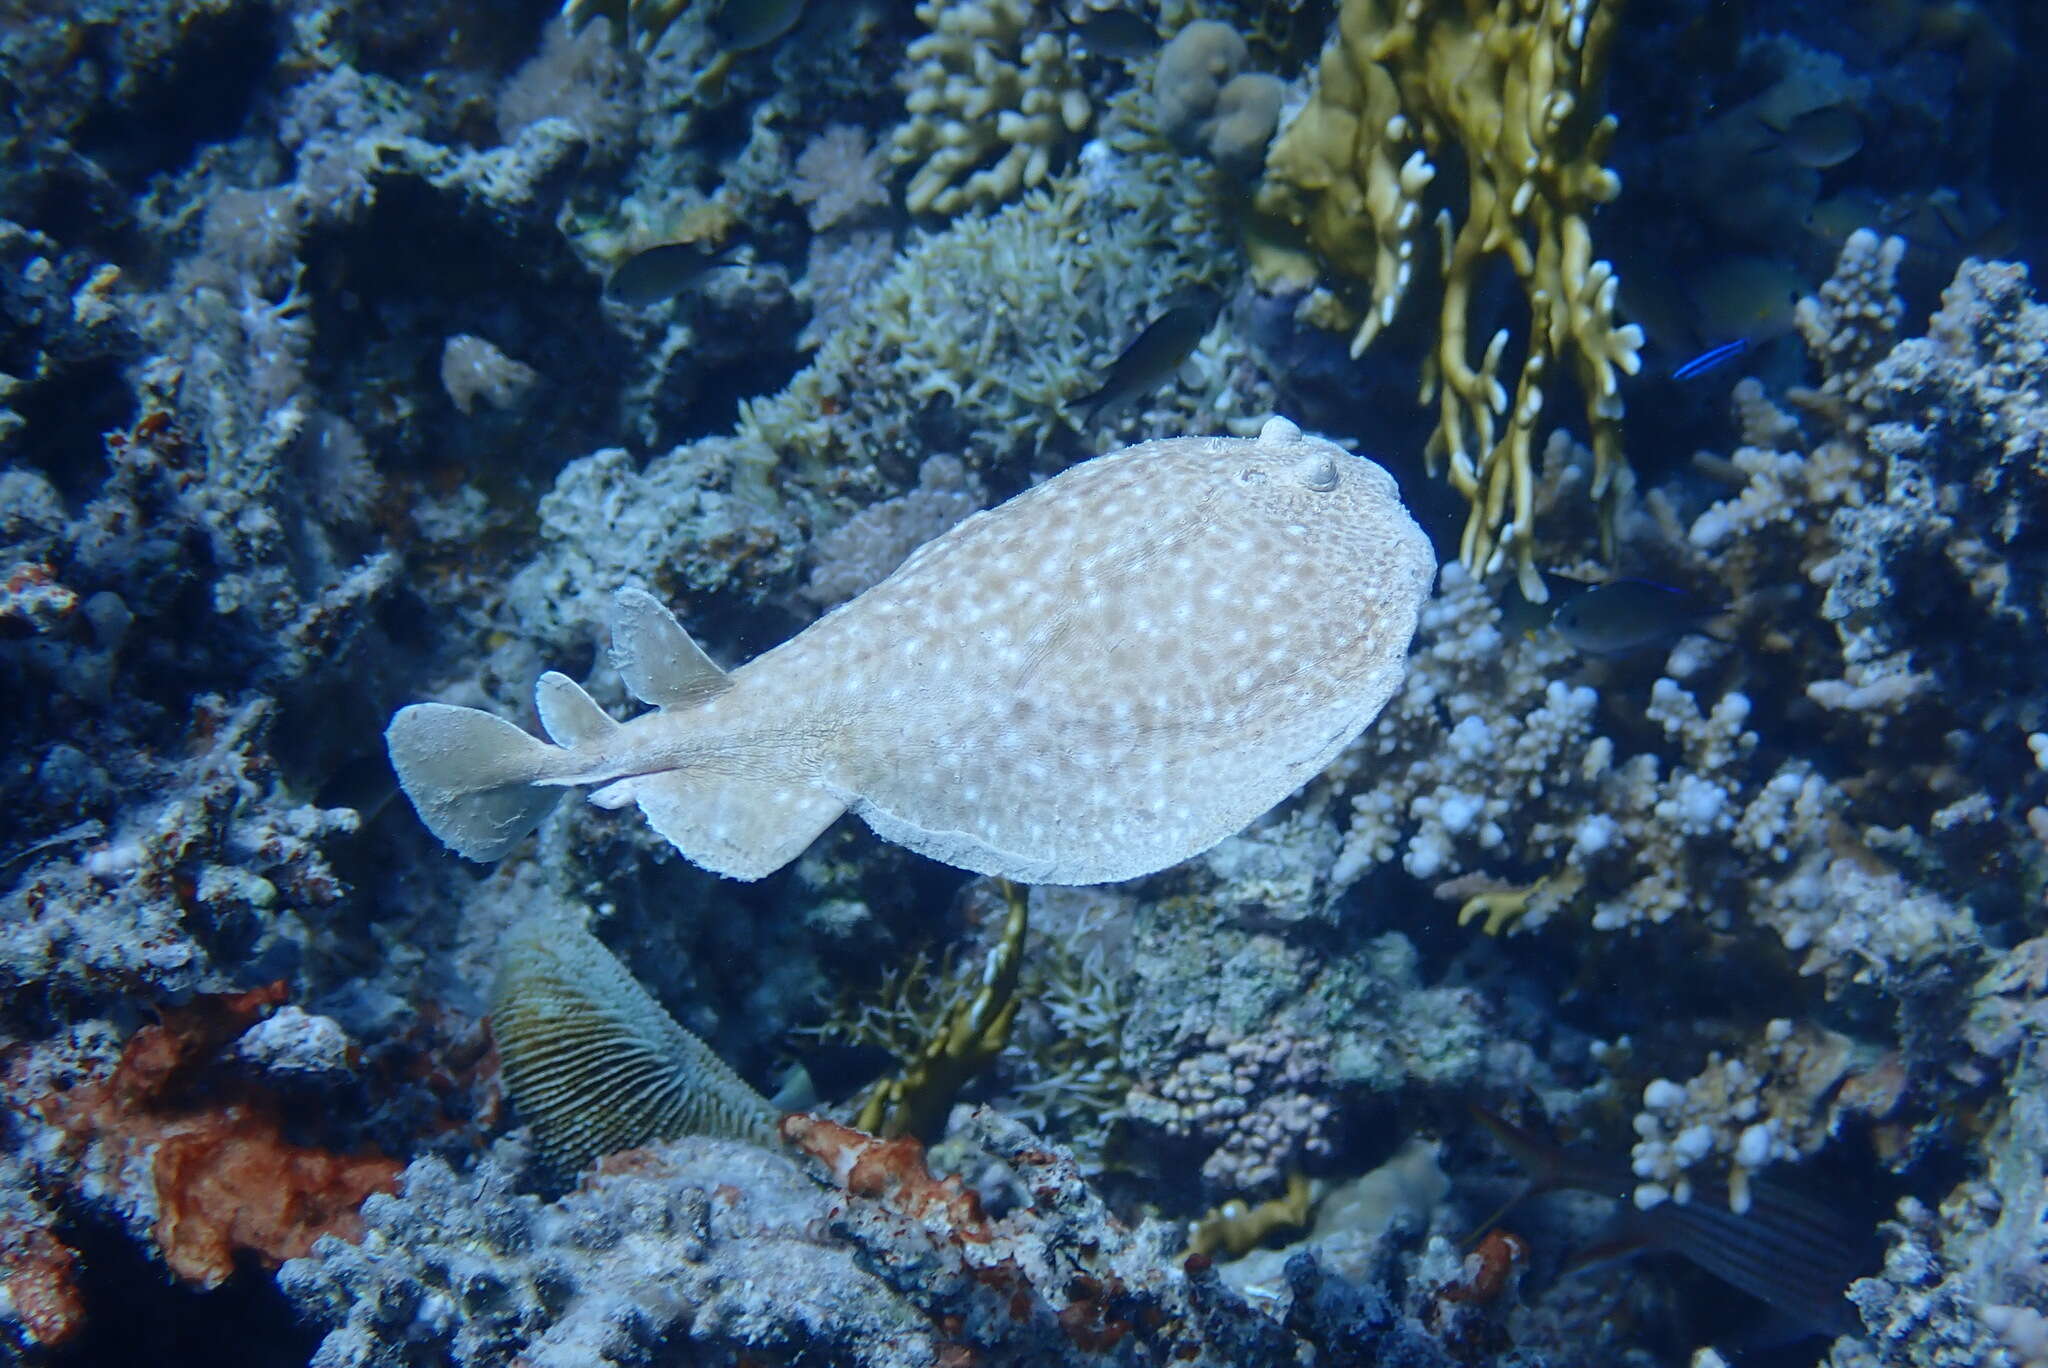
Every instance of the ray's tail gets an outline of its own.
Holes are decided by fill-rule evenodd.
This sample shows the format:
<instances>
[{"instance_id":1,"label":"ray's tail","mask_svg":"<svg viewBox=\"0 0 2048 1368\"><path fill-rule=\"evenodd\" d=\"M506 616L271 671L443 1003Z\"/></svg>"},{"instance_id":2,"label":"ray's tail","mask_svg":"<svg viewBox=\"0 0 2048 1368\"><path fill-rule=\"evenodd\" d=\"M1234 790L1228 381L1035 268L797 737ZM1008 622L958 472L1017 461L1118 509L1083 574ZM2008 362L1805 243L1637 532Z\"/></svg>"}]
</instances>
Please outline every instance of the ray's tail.
<instances>
[{"instance_id":1,"label":"ray's tail","mask_svg":"<svg viewBox=\"0 0 2048 1368\"><path fill-rule=\"evenodd\" d=\"M590 801L609 810L636 803L653 827L694 862L720 875L743 880L758 879L788 863L847 809L848 797L781 752L751 754L744 763L703 766L664 747L635 746L618 736L622 727L568 677L551 671L538 680L535 706L551 744L488 712L436 702L404 707L384 733L393 768L423 822L440 840L466 858L489 862L503 857L551 811L566 786L597 785ZM671 612L646 592L628 587L615 596L610 620L613 662L629 694L665 713L701 709L733 687L733 680L697 646Z\"/></svg>"},{"instance_id":2,"label":"ray's tail","mask_svg":"<svg viewBox=\"0 0 2048 1368\"><path fill-rule=\"evenodd\" d=\"M445 844L467 858L488 863L502 857L549 814L576 768L564 747L599 742L618 727L573 680L551 671L537 683L537 702L543 725L559 746L538 739L507 720L477 709L437 703L416 704L397 711L384 735L397 779L426 826Z\"/></svg>"}]
</instances>

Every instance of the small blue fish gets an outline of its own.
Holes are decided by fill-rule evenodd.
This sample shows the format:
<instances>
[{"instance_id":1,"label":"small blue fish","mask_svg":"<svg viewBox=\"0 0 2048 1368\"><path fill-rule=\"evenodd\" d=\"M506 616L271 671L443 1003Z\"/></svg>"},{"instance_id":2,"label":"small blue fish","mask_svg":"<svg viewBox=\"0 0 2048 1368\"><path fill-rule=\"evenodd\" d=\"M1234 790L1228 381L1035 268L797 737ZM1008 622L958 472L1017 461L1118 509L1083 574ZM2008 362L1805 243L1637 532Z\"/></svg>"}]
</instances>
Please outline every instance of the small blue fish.
<instances>
[{"instance_id":1,"label":"small blue fish","mask_svg":"<svg viewBox=\"0 0 2048 1368\"><path fill-rule=\"evenodd\" d=\"M1757 116L1768 140L1753 152L1780 152L1795 165L1816 170L1831 168L1853 158L1864 147L1864 128L1861 120L1852 109L1843 104L1808 111L1790 120L1779 121Z\"/></svg>"},{"instance_id":2,"label":"small blue fish","mask_svg":"<svg viewBox=\"0 0 2048 1368\"><path fill-rule=\"evenodd\" d=\"M605 296L630 308L647 308L659 304L702 281L714 271L741 266L735 246L716 252L706 252L698 243L674 242L648 248L627 259L612 272L605 285Z\"/></svg>"},{"instance_id":3,"label":"small blue fish","mask_svg":"<svg viewBox=\"0 0 2048 1368\"><path fill-rule=\"evenodd\" d=\"M1670 375L1673 380L1683 381L1702 374L1742 355L1749 349L1750 343L1747 338L1739 338L1710 348L1675 368Z\"/></svg>"},{"instance_id":4,"label":"small blue fish","mask_svg":"<svg viewBox=\"0 0 2048 1368\"><path fill-rule=\"evenodd\" d=\"M1699 631L1728 610L1690 592L1644 580L1622 579L1591 587L1558 605L1551 617L1551 626L1573 647L1586 655L1619 656L1668 643L1690 632Z\"/></svg>"},{"instance_id":5,"label":"small blue fish","mask_svg":"<svg viewBox=\"0 0 2048 1368\"><path fill-rule=\"evenodd\" d=\"M711 20L711 30L720 47L730 52L748 52L766 46L788 33L802 16L805 0L725 0Z\"/></svg>"},{"instance_id":6,"label":"small blue fish","mask_svg":"<svg viewBox=\"0 0 2048 1368\"><path fill-rule=\"evenodd\" d=\"M1149 55L1160 46L1160 38L1150 22L1128 9L1091 10L1087 17L1072 26L1092 54L1126 62L1135 62Z\"/></svg>"},{"instance_id":7,"label":"small blue fish","mask_svg":"<svg viewBox=\"0 0 2048 1368\"><path fill-rule=\"evenodd\" d=\"M1223 302L1215 295L1203 293L1171 307L1147 325L1106 370L1101 387L1068 403L1079 413L1081 431L1091 431L1101 418L1120 409L1125 404L1155 390L1178 369L1214 324Z\"/></svg>"}]
</instances>

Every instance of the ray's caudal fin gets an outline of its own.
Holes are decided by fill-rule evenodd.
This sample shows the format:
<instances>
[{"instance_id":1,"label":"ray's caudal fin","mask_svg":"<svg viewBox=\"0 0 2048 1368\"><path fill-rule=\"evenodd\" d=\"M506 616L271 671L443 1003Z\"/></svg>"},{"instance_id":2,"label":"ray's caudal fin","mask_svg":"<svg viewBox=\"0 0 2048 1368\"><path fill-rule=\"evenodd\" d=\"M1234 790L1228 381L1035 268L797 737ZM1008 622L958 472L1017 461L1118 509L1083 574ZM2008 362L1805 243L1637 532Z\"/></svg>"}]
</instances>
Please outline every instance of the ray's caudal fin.
<instances>
[{"instance_id":1,"label":"ray's caudal fin","mask_svg":"<svg viewBox=\"0 0 2048 1368\"><path fill-rule=\"evenodd\" d=\"M566 786L598 782L592 801L607 808L637 802L652 825L699 865L734 878L756 879L788 862L844 811L844 801L804 783L801 775L774 771L701 773L666 768L634 773L613 747L623 728L568 676L549 671L536 682L536 710L552 746L484 710L435 703L408 706L395 715L385 734L393 768L423 821L439 839L465 857L486 862L501 858L544 819ZM733 681L694 642L669 610L644 591L628 588L617 593L610 615L613 663L632 696L662 711L695 709L733 687Z\"/></svg>"},{"instance_id":2,"label":"ray's caudal fin","mask_svg":"<svg viewBox=\"0 0 2048 1368\"><path fill-rule=\"evenodd\" d=\"M559 749L531 736L512 723L482 710L427 702L402 708L384 732L390 758L401 786L430 832L467 859L489 862L500 858L546 817L561 795L561 789L541 781L558 767Z\"/></svg>"},{"instance_id":3,"label":"ray's caudal fin","mask_svg":"<svg viewBox=\"0 0 2048 1368\"><path fill-rule=\"evenodd\" d=\"M759 766L747 771L729 769L714 775L672 770L633 776L592 793L592 802L608 808L636 802L651 826L696 864L727 877L752 881L790 862L844 811L844 801L810 785L801 774ZM693 709L733 688L733 680L693 641L668 608L641 589L626 588L615 596L610 617L613 663L633 697L663 710Z\"/></svg>"},{"instance_id":4,"label":"ray's caudal fin","mask_svg":"<svg viewBox=\"0 0 2048 1368\"><path fill-rule=\"evenodd\" d=\"M465 857L486 862L499 859L551 812L569 778L565 749L605 742L619 727L578 684L561 673L549 671L536 682L536 708L554 747L528 734L514 724L482 710L439 703L416 704L399 710L384 735L398 781L424 822L439 839Z\"/></svg>"}]
</instances>

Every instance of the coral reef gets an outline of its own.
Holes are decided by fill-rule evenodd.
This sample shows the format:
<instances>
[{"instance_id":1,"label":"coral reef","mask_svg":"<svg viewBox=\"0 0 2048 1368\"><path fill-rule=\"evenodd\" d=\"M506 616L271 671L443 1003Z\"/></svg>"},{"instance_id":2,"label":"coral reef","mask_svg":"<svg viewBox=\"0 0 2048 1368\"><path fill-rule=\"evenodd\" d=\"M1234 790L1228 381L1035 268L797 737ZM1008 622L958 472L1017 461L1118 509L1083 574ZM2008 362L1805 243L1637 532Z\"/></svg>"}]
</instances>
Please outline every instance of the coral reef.
<instances>
[{"instance_id":1,"label":"coral reef","mask_svg":"<svg viewBox=\"0 0 2048 1368\"><path fill-rule=\"evenodd\" d=\"M806 502L874 480L881 471L903 482L932 451L954 452L971 473L1003 473L1006 484L1064 429L1059 405L1093 389L1095 373L1160 304L1221 275L1221 234L1206 168L1139 141L1099 162L986 216L969 216L914 239L887 273L865 290L848 326L833 333L783 392L743 405L737 435L740 454ZM1243 399L1233 416L1252 416Z\"/></svg>"},{"instance_id":2,"label":"coral reef","mask_svg":"<svg viewBox=\"0 0 2048 1368\"><path fill-rule=\"evenodd\" d=\"M1851 1293L1869 1330L1868 1338L1838 1341L1829 1360L1833 1368L1859 1368L1871 1364L1924 1365L1971 1362L2033 1364L2042 1358L2041 1296L2044 1126L2038 1039L2013 1058L2004 1111L1986 1142L1983 1168L1933 1207L1915 1198L1903 1199L1890 1229L1891 1241L1882 1272L1855 1284Z\"/></svg>"},{"instance_id":3,"label":"coral reef","mask_svg":"<svg viewBox=\"0 0 2048 1368\"><path fill-rule=\"evenodd\" d=\"M2013 887L2038 886L2039 845L2027 824L2026 785L2014 792L2009 776L2026 770L2029 707L1963 720L1955 694L1930 686L1986 667L1971 645L1999 633L2020 675L2034 669L2034 636L2001 630L2026 618L2038 567L2023 545L2028 491L2038 480L2038 423L2029 385L2013 381L2035 367L2048 314L2028 298L2020 271L1965 262L1923 338L1889 345L1901 307L1887 287L1898 251L1865 234L1844 249L1842 274L1802 316L1836 323L1810 328L1828 381L1817 391L1795 391L1787 398L1816 414L1824 436L1810 439L1788 415L1772 413L1753 389L1743 399L1753 448L1736 454L1745 482L1739 493L1700 512L1688 532L1703 561L1735 533L1755 526L1743 555L1793 563L1819 596L1814 610L1827 627L1805 641L1805 694L1822 707L1830 735L1852 749L1846 771L1868 773L1857 802L1888 827L1920 833L1956 869L1980 864L1995 847L2020 875ZM2012 903L1982 888L1972 892L1980 913L2011 914ZM1904 785L1878 777L1878 771L1928 773L1930 783ZM1743 565L1744 582L1785 570ZM1901 746L1910 746L1917 758L1900 771Z\"/></svg>"},{"instance_id":4,"label":"coral reef","mask_svg":"<svg viewBox=\"0 0 2048 1368\"><path fill-rule=\"evenodd\" d=\"M991 1220L972 1190L932 1177L913 1141L881 1141L837 1124L800 1114L784 1120L784 1137L823 1163L847 1195L843 1218L848 1236L879 1267L937 1290L967 1343L1002 1347L1006 1357L1025 1362L1060 1362L1075 1352L1108 1354L1130 1339L1129 1357L1202 1363L1242 1362L1286 1353L1283 1331L1234 1298L1213 1295L1199 1281L1168 1270L1157 1247L1159 1227L1131 1229L1108 1211L1069 1158L1019 1125L983 1108L965 1118L964 1137L1004 1164L1030 1194L1030 1204Z\"/></svg>"},{"instance_id":5,"label":"coral reef","mask_svg":"<svg viewBox=\"0 0 2048 1368\"><path fill-rule=\"evenodd\" d=\"M1820 1150L1849 1117L1861 1115L1882 1119L1899 1102L1906 1080L1895 1058L1881 1057L1838 1034L1780 1018L1765 1024L1762 1041L1739 1059L1711 1055L1703 1071L1683 1085L1659 1077L1644 1088L1644 1110L1636 1117L1632 1169L1641 1182L1633 1193L1638 1207L1694 1200L1690 1170L1704 1165L1716 1170L1715 1184L1725 1185L1730 1208L1740 1213L1751 1208L1750 1177L1775 1161L1801 1161Z\"/></svg>"},{"instance_id":6,"label":"coral reef","mask_svg":"<svg viewBox=\"0 0 2048 1368\"><path fill-rule=\"evenodd\" d=\"M269 958L289 957L307 922L341 899L343 890L321 848L325 842L357 830L357 813L294 802L280 791L266 743L276 720L276 705L260 696L235 705L214 694L195 697L182 751L139 765L122 776L130 800L111 825L99 818L52 834L60 838L32 853L10 893L0 980L15 1014L65 1013L73 1002L113 989L142 996L232 987ZM115 813L115 781L85 750L52 744L38 762L49 791L81 811ZM23 653L17 662L64 668L62 656ZM111 669L114 651L89 649L87 668ZM97 689L110 689L113 680L102 672Z\"/></svg>"},{"instance_id":7,"label":"coral reef","mask_svg":"<svg viewBox=\"0 0 2048 1368\"><path fill-rule=\"evenodd\" d=\"M848 1362L936 1363L931 1323L859 1262L855 1246L817 1235L832 1219L828 1196L783 1155L744 1143L698 1138L612 1156L583 1187L550 1204L517 1192L513 1172L488 1159L463 1176L433 1158L409 1166L395 1194L366 1202L362 1245L331 1238L282 1271L281 1284L307 1311L332 1327L312 1361L319 1368L383 1364L427 1354L457 1365L504 1362L509 1350L534 1365L655 1363L670 1338L694 1340L708 1350L824 1353Z\"/></svg>"},{"instance_id":8,"label":"coral reef","mask_svg":"<svg viewBox=\"0 0 2048 1368\"><path fill-rule=\"evenodd\" d=\"M1552 938L1561 920L1626 937L1651 956L1725 936L1757 973L1810 976L1844 1010L1815 1019L1758 1011L1661 1075L1638 1041L1617 1041L1600 1052L1602 1071L1635 1091L1636 1202L1728 1201L1741 1210L1758 1171L1827 1162L1854 1132L1891 1168L1911 1169L1942 1127L1941 1108L1969 1106L1926 1071L2005 1078L2027 1029L2024 955L1985 975L1999 940L2036 929L2041 866L2029 702L1984 704L1985 637L2002 633L2001 667L2031 678L2037 636L2019 629L2034 567L2021 535L2034 467L2031 410L2045 326L2018 273L1966 262L1923 339L1900 341L1899 246L1862 233L1847 242L1836 278L1795 310L1821 379L1775 403L1754 379L1734 386L1733 420L1748 446L1699 464L1705 481L1661 487L1620 510L1621 542L1635 562L1717 590L1736 610L1732 641L1688 635L1626 663L1580 660L1553 634L1516 634L1477 582L1453 568L1424 620L1409 683L1356 755L1331 774L1352 815L1331 879L1379 897L1413 879L1496 931ZM1904 1208L1886 1274L1857 1293L1875 1340L1836 1348L1837 1362L1945 1362L1934 1344L1986 1345L1999 1330L1903 1286L1943 1284L1942 1223L1932 1195ZM1565 493L1590 479L1585 453L1553 437L1541 487ZM1980 1039L2006 1062L1957 1057L1952 1027L1976 981ZM1991 1318L2025 1340L2027 1301ZM1801 731L1830 738L1827 752L1787 745ZM1918 615L1937 604L1962 637ZM1960 874L2005 868L2012 882Z\"/></svg>"},{"instance_id":9,"label":"coral reef","mask_svg":"<svg viewBox=\"0 0 2048 1368\"><path fill-rule=\"evenodd\" d=\"M329 1238L281 1275L295 1299L332 1325L315 1365L375 1364L427 1348L460 1365L497 1360L510 1347L532 1363L651 1363L670 1335L734 1353L812 1352L840 1362L911 1365L953 1362L971 1347L1016 1362L1060 1362L1075 1351L1197 1363L1263 1362L1286 1352L1284 1331L1223 1290L1175 1273L1149 1246L1163 1230L1128 1230L1099 1204L1067 1159L1015 1124L981 1111L966 1121L975 1139L1033 1191L1032 1205L993 1218L957 1179L935 1180L912 1139L883 1141L818 1117L790 1116L783 1132L831 1176L832 1190L803 1177L790 1157L735 1142L695 1139L607 1159L589 1184L549 1205L514 1192L508 1172L489 1161L465 1179L434 1159L414 1164L396 1195L367 1202L363 1216L373 1236L360 1247Z\"/></svg>"},{"instance_id":10,"label":"coral reef","mask_svg":"<svg viewBox=\"0 0 2048 1368\"><path fill-rule=\"evenodd\" d=\"M2048 1025L2048 704L2041 527L2048 316L2026 274L2048 237L2030 147L2048 19L2016 0L1623 5L1600 0L950 0L806 5L786 37L752 40L798 6L581 0L568 7L320 0L30 0L0 30L0 741L0 1072L0 1361L415 1363L1352 1363L1573 1368L1749 1361L1883 1368L2048 1363L2042 1038ZM569 803L503 866L481 872L441 853L395 792L379 733L399 705L436 698L531 723L530 681L551 665L620 707L605 606L627 584L672 603L717 660L746 660L883 578L933 535L1093 454L1148 438L1255 433L1276 412L1385 464L1442 548L1465 544L1425 614L1405 686L1369 735L1270 815L1188 863L1115 887L1028 889L1015 903L843 823L785 872L741 888L689 867L656 835ZM614 1011L591 1056L625 1068L672 1029L803 1111L780 1136L754 1097L748 1143L698 1136L596 1158L566 1192L508 999L491 1034L494 970L534 918L602 936L535 1002ZM1787 1191L1825 1205L1881 1245L1849 1293L1860 1332L1787 1344L1706 1273L1659 1257L1571 1269L1607 1221L1743 1220ZM1636 578L1727 611L1633 651L1583 656L1523 600ZM1134 336L1194 292L1221 300L1203 340L1143 398L1096 417L1085 403ZM1505 1201L1527 1181L1471 1119L1474 1102L1549 1135L1608 1192ZM672 296L627 306L605 284L637 252L675 242L716 263Z\"/></svg>"},{"instance_id":11,"label":"coral reef","mask_svg":"<svg viewBox=\"0 0 2048 1368\"><path fill-rule=\"evenodd\" d=\"M79 1256L53 1232L58 1217L37 1195L26 1167L10 1155L2 1171L6 1179L0 1203L0 1273L0 1324L5 1326L7 1347L25 1353L59 1348L76 1339L86 1324L86 1303L79 1285Z\"/></svg>"},{"instance_id":12,"label":"coral reef","mask_svg":"<svg viewBox=\"0 0 2048 1368\"><path fill-rule=\"evenodd\" d=\"M716 596L760 597L786 586L796 569L801 536L774 503L757 502L735 486L742 478L740 460L730 439L706 439L641 465L623 448L610 448L568 463L538 506L541 525L537 555L517 571L507 588L508 604L529 640L557 648L586 646L606 619L612 595L626 584L642 587L663 601L689 605Z\"/></svg>"}]
</instances>

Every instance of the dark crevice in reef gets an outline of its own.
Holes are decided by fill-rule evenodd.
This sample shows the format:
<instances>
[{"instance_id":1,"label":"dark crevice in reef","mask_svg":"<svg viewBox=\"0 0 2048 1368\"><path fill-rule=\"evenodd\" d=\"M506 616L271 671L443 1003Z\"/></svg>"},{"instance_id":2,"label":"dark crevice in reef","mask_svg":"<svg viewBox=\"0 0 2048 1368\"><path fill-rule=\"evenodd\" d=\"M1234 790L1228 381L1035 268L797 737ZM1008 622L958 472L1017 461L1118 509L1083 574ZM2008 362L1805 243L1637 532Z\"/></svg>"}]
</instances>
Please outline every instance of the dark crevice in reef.
<instances>
[{"instance_id":1,"label":"dark crevice in reef","mask_svg":"<svg viewBox=\"0 0 2048 1368\"><path fill-rule=\"evenodd\" d=\"M358 429L386 474L413 473L430 479L475 480L481 487L530 500L569 458L624 439L616 397L617 378L635 368L627 343L601 317L597 285L553 233L516 232L479 214L451 214L449 198L418 181L393 178L380 183L376 205L361 223L308 238L304 255L313 322L320 344L307 370L319 393ZM515 406L502 412L482 402L468 416L458 412L439 385L442 349L449 336L477 334L538 373L538 380Z\"/></svg>"},{"instance_id":2,"label":"dark crevice in reef","mask_svg":"<svg viewBox=\"0 0 2048 1368\"><path fill-rule=\"evenodd\" d=\"M737 422L741 400L776 395L807 362L792 346L777 357L754 357L704 369L698 392L677 431L664 435L679 443L732 431Z\"/></svg>"},{"instance_id":3,"label":"dark crevice in reef","mask_svg":"<svg viewBox=\"0 0 2048 1368\"><path fill-rule=\"evenodd\" d=\"M303 1368L318 1345L321 1333L299 1322L267 1269L245 1266L221 1288L206 1293L177 1283L119 1231L88 1221L61 1231L63 1241L77 1252L80 1289L87 1311L81 1336L50 1362L70 1368L92 1365L149 1364L157 1368Z\"/></svg>"},{"instance_id":4,"label":"dark crevice in reef","mask_svg":"<svg viewBox=\"0 0 2048 1368\"><path fill-rule=\"evenodd\" d=\"M40 149L43 162L13 167L5 183L0 183L0 215L17 219L65 245L87 249L106 259L126 262L143 258L150 249L137 229L126 193L98 166L67 149L53 146ZM14 93L0 83L0 101Z\"/></svg>"},{"instance_id":5,"label":"dark crevice in reef","mask_svg":"<svg viewBox=\"0 0 2048 1368\"><path fill-rule=\"evenodd\" d=\"M74 507L95 495L109 473L104 450L105 433L128 426L134 414L134 398L125 381L118 358L101 355L58 368L37 383L22 388L10 403L25 421L25 440L18 447L50 480Z\"/></svg>"},{"instance_id":6,"label":"dark crevice in reef","mask_svg":"<svg viewBox=\"0 0 2048 1368\"><path fill-rule=\"evenodd\" d=\"M545 24L561 9L556 0L506 0L489 8L487 21L449 24L447 11L408 0L360 0L335 12L334 41L350 50L358 69L408 83L427 76L445 82L451 74L507 73L534 52Z\"/></svg>"},{"instance_id":7,"label":"dark crevice in reef","mask_svg":"<svg viewBox=\"0 0 2048 1368\"><path fill-rule=\"evenodd\" d=\"M116 90L83 120L73 136L74 145L120 182L137 188L152 176L184 167L200 147L236 136L276 63L275 15L268 7L197 10L187 18L173 50L132 77L137 86L122 99ZM109 52L100 69L113 67L118 58Z\"/></svg>"}]
</instances>

